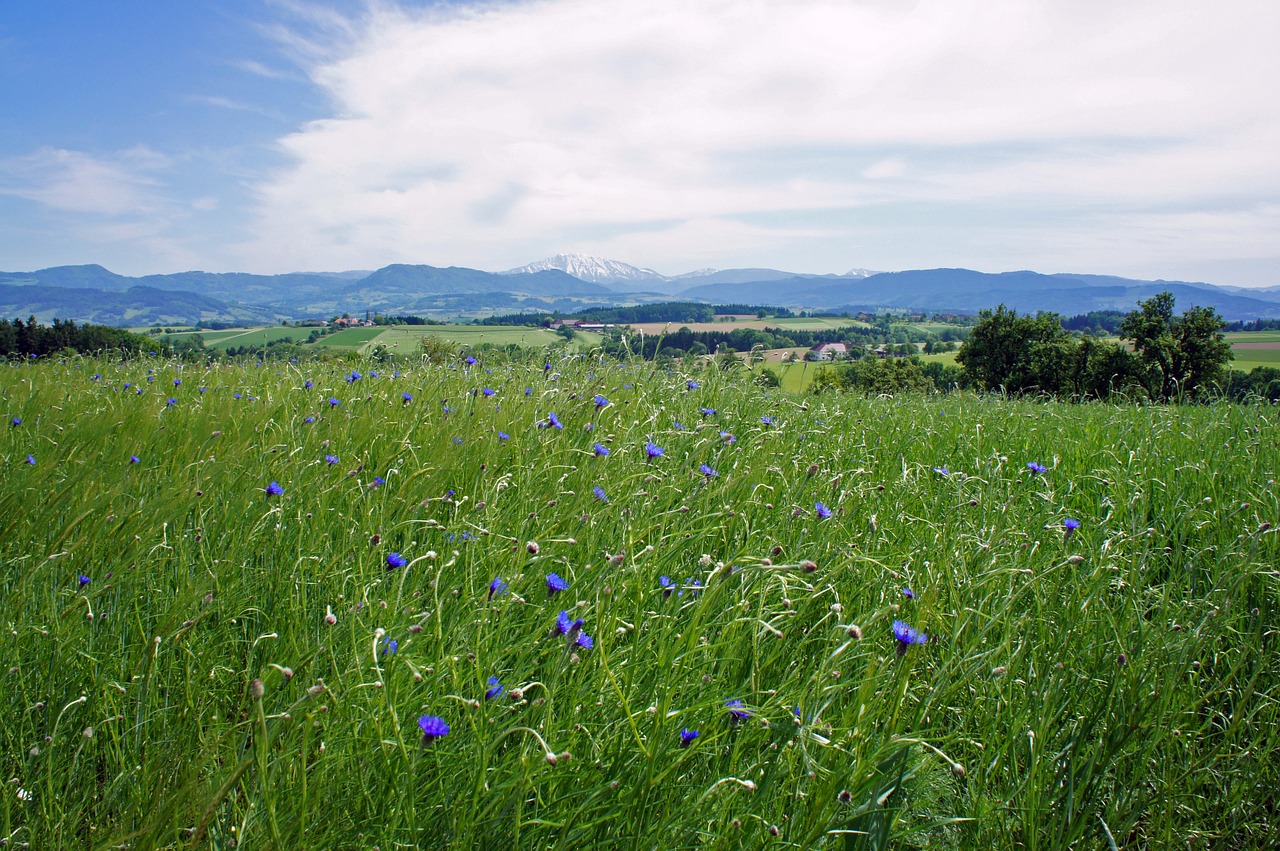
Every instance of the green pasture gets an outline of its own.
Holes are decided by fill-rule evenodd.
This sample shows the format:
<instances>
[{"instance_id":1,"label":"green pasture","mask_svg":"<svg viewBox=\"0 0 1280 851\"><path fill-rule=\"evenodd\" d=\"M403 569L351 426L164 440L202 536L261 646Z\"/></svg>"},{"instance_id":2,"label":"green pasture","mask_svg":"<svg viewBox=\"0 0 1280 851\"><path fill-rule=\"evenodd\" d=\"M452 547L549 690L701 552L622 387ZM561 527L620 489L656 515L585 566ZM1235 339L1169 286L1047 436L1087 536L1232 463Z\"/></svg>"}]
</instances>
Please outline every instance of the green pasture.
<instances>
[{"instance_id":1,"label":"green pasture","mask_svg":"<svg viewBox=\"0 0 1280 851\"><path fill-rule=\"evenodd\" d=\"M747 370L665 369L574 355L526 358L492 351L475 364L308 362L270 367L52 358L0 368L0 624L1 837L7 847L116 849L475 848L865 849L1270 848L1280 833L1274 796L1280 785L1280 452L1272 408L1219 404L1179 407L1013 401L957 393L943 397L792 396L755 387Z\"/></svg>"}]
</instances>

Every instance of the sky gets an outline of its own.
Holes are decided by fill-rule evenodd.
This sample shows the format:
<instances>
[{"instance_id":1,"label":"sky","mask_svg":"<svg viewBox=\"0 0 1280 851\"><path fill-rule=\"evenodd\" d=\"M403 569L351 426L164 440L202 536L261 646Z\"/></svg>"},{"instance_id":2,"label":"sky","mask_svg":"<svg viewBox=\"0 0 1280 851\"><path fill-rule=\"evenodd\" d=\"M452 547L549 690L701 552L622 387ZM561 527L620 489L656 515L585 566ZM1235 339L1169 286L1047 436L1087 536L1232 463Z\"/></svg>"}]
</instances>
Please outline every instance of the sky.
<instances>
[{"instance_id":1,"label":"sky","mask_svg":"<svg viewBox=\"0 0 1280 851\"><path fill-rule=\"evenodd\" d=\"M503 0L496 2L401 0L8 0L0 18L0 269L15 271L94 262L128 275L185 271L338 271L407 263L503 270L563 252L591 253L674 275L704 268L765 267L807 273L947 267L1107 274L1245 286L1280 286L1280 3L1271 0L657 0Z\"/></svg>"}]
</instances>

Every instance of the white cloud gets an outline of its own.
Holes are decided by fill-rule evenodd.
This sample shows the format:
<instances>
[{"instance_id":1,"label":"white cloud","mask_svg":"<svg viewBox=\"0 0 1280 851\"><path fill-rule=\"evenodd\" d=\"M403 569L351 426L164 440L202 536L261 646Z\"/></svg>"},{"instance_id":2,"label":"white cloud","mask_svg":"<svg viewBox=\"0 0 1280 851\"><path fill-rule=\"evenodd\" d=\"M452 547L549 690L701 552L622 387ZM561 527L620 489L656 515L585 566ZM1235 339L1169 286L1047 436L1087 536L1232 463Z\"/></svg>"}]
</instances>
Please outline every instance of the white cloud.
<instances>
[{"instance_id":1,"label":"white cloud","mask_svg":"<svg viewBox=\"0 0 1280 851\"><path fill-rule=\"evenodd\" d=\"M414 11L376 4L358 21L311 15L309 36L284 36L332 102L332 113L279 140L290 164L258 186L254 240L240 248L253 269L368 267L388 262L458 263L496 270L570 247L674 272L705 265L775 265L807 271L913 266L972 219L1017 209L989 227L991 234L1020 235L1024 245L1057 245L1052 255L1072 268L1097 270L1122 260L1153 275L1172 241L1188 261L1222 256L1222 236L1243 218L1257 244L1230 246L1255 257L1276 243L1275 218L1248 213L1280 190L1275 150L1280 150L1280 64L1272 35L1280 29L1280 5L1262 0L1211 6L1194 0L1104 3L1099 0L922 0L914 4L839 0L721 0L600 3L595 0L535 0ZM1016 264L1027 252L991 240L978 267ZM1151 240L1117 244L1116 230L1153 235ZM881 209L900 226L866 221ZM1068 252L1053 233L1070 233Z\"/></svg>"},{"instance_id":2,"label":"white cloud","mask_svg":"<svg viewBox=\"0 0 1280 851\"><path fill-rule=\"evenodd\" d=\"M27 199L53 210L114 216L154 212L162 203L156 189L154 174L170 165L167 158L143 146L118 153L112 157L102 157L65 149L43 148L28 155L0 161L0 194Z\"/></svg>"}]
</instances>

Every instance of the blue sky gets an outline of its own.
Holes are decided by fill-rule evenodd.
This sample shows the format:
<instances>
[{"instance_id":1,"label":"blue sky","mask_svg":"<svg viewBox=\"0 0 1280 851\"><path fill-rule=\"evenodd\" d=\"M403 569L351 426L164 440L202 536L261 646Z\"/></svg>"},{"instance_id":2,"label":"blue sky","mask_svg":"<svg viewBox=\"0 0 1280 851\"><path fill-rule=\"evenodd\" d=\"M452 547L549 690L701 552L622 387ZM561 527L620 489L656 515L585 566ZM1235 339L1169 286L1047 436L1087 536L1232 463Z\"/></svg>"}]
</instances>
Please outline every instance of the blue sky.
<instances>
[{"instance_id":1,"label":"blue sky","mask_svg":"<svg viewBox=\"0 0 1280 851\"><path fill-rule=\"evenodd\" d=\"M593 253L675 274L704 267L765 266L807 272L964 266L989 271L1029 269L1280 286L1280 58L1280 4L1267 0L1206 4L1197 0L798 0L406 2L12 0L0 13L0 268L12 271L94 261L122 273L371 269L395 262L505 269L564 251Z\"/></svg>"}]
</instances>

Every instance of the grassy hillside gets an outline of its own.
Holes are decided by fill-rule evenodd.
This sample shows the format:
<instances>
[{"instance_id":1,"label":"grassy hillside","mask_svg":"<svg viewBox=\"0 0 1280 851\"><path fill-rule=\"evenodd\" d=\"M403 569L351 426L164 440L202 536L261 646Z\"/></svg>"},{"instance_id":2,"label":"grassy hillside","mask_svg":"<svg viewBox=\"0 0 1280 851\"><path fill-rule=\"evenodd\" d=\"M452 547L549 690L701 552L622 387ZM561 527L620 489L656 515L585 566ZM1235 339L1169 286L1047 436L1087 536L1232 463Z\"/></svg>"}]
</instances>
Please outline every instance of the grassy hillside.
<instances>
[{"instance_id":1,"label":"grassy hillside","mask_svg":"<svg viewBox=\"0 0 1280 851\"><path fill-rule=\"evenodd\" d=\"M544 370L542 359L390 368L327 364L192 368L169 362L54 362L9 367L0 374L0 460L0 614L8 634L0 646L4 837L36 847L725 847L860 848L1266 847L1275 838L1280 714L1277 447L1272 410L1225 405L1176 408L1007 402L971 397L876 399L769 395L725 373L680 374L571 356Z\"/></svg>"}]
</instances>

